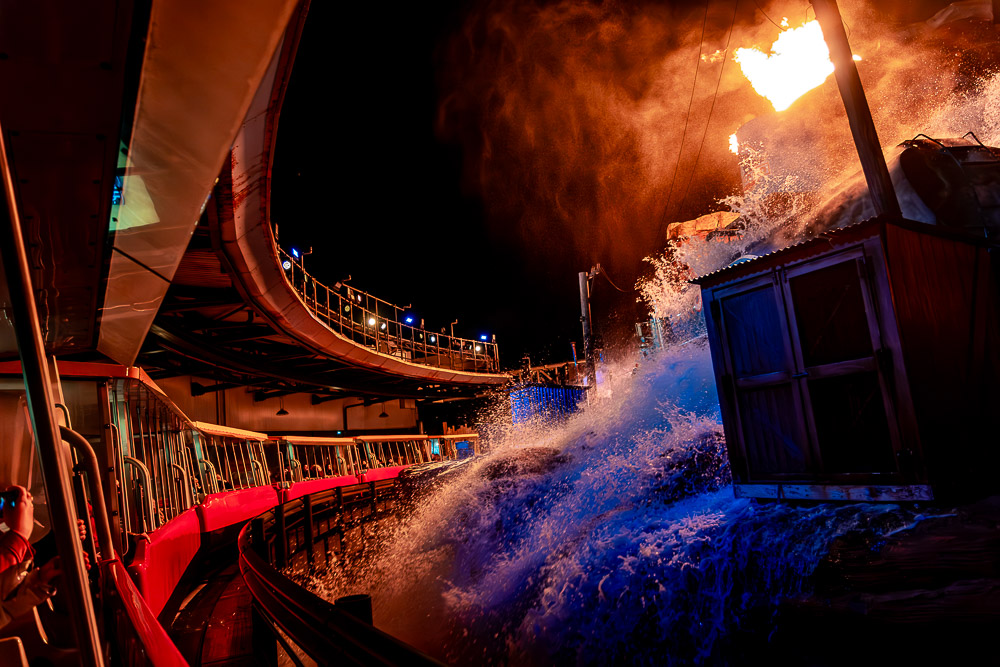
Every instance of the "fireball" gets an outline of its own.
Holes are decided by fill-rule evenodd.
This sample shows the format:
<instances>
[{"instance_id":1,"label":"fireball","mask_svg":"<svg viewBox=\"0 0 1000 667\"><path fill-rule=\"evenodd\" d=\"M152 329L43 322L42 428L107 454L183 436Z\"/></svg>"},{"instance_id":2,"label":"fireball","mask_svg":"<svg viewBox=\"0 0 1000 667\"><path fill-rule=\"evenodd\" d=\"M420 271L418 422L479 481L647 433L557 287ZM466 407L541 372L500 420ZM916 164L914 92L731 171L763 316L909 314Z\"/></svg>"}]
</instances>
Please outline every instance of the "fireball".
<instances>
[{"instance_id":1,"label":"fireball","mask_svg":"<svg viewBox=\"0 0 1000 667\"><path fill-rule=\"evenodd\" d=\"M733 57L756 92L770 101L776 111L785 110L799 97L822 84L834 70L818 21L813 20L799 27L783 31L771 46L769 54L755 48L738 48Z\"/></svg>"}]
</instances>

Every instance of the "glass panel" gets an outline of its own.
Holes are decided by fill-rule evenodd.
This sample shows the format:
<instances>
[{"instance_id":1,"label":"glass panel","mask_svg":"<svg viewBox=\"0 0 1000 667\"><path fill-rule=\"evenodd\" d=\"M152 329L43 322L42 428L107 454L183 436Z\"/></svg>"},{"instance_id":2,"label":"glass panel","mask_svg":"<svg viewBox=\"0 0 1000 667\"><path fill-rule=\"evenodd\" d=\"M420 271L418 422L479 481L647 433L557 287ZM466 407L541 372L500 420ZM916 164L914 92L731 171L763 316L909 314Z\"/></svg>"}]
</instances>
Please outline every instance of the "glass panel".
<instances>
[{"instance_id":1,"label":"glass panel","mask_svg":"<svg viewBox=\"0 0 1000 667\"><path fill-rule=\"evenodd\" d=\"M896 468L890 442L890 436L877 374L870 372L808 381L813 408L817 435L825 473L850 473L895 472Z\"/></svg>"},{"instance_id":2,"label":"glass panel","mask_svg":"<svg viewBox=\"0 0 1000 667\"><path fill-rule=\"evenodd\" d=\"M791 278L789 282L794 306L804 363L808 367L872 356L873 351L856 262L852 260Z\"/></svg>"},{"instance_id":3,"label":"glass panel","mask_svg":"<svg viewBox=\"0 0 1000 667\"><path fill-rule=\"evenodd\" d=\"M731 353L733 370L736 377L745 377L786 370L786 357L780 319L773 289L769 285L758 289L723 299L722 308L727 342Z\"/></svg>"},{"instance_id":4,"label":"glass panel","mask_svg":"<svg viewBox=\"0 0 1000 667\"><path fill-rule=\"evenodd\" d=\"M746 447L750 474L752 478L756 475L774 473L797 473L806 471L805 443L799 440L801 431L791 386L786 384L739 392L738 400L743 434Z\"/></svg>"}]
</instances>

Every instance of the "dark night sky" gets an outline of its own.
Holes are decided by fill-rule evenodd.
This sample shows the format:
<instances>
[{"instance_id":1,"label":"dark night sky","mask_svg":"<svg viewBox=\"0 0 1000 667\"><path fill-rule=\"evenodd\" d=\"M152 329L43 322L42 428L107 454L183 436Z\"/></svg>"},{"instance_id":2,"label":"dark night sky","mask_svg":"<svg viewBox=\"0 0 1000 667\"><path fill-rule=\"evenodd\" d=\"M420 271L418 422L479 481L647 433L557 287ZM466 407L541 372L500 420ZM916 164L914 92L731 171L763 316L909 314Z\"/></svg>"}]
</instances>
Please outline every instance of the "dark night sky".
<instances>
[{"instance_id":1,"label":"dark night sky","mask_svg":"<svg viewBox=\"0 0 1000 667\"><path fill-rule=\"evenodd\" d=\"M579 329L575 292L576 268L565 262L564 276L525 266L518 249L492 237L484 223L483 200L463 187L461 146L439 140L434 129L438 100L434 55L441 40L461 25L461 7L445 2L402 4L391 11L378 4L312 2L280 120L273 184L272 218L279 226L281 246L314 247L314 254L307 258L307 268L331 282L352 275L352 284L399 305L413 304L413 310L431 328L447 327L457 318L456 335L496 334L505 366L516 364L522 349L540 350L556 336ZM556 355L569 357L567 343Z\"/></svg>"},{"instance_id":2,"label":"dark night sky","mask_svg":"<svg viewBox=\"0 0 1000 667\"><path fill-rule=\"evenodd\" d=\"M495 97L490 83L467 83L462 77L488 79L492 70L479 63L505 60L490 50L492 31L462 32L470 25L488 26L494 8L513 16L510 24L535 41L523 62L495 69L504 76L532 77L569 67L558 40L582 35L587 80L615 79L608 90L627 99L649 97L655 83L651 68L676 54L676 86L658 95L687 106L703 3L541 3L528 13L516 2L459 3L453 1L389 5L313 1L279 123L271 213L284 247L314 247L306 268L328 284L352 275L352 285L412 310L435 330L457 318L456 335L496 334L504 367L516 366L526 351L534 363L569 359L571 341L580 339L577 273L600 260L616 283L630 292L646 255L659 250L662 224L711 211L714 199L739 188L738 166L726 152L725 137L743 122L770 109L742 81L736 67L728 64L698 174L683 205L663 210L669 174L677 154L674 145L684 116L674 108L658 128L667 166L641 172L660 176L650 184L631 184L628 163L644 157L632 142L593 149L619 163L608 179L600 169L560 184L557 196L536 193L547 169L567 161L546 162L545 153L559 151L559 136L544 137L535 149L541 158L523 158L523 134L493 131L488 140L479 139L476 115L455 114L456 124L442 128L438 116L445 93L464 87L499 119L512 112L502 105L515 97ZM768 27L753 2L740 2L734 19L732 2L710 2L703 54L723 47L732 21L740 31L733 48ZM612 322L625 331L643 314L632 293L622 296L599 277L593 297L597 326L614 338ZM588 17L567 16L566 7L611 18L599 23L625 26L629 39L579 32ZM704 68L691 133L700 139L707 105L717 74ZM484 185L474 179L486 150L511 172ZM538 106L555 111L532 132L561 131L560 102L543 100ZM543 218L546 207L559 208L569 197L576 200L558 225ZM606 179L623 193L597 196L587 188ZM695 150L688 144L680 167L682 178L692 166ZM584 113L579 144L603 141L588 134ZM806 2L785 3L804 16ZM559 23L554 30L543 24L554 15ZM537 53L552 54L553 62L538 61ZM466 59L464 67L455 66L456 53ZM540 38L555 42L538 50Z\"/></svg>"}]
</instances>

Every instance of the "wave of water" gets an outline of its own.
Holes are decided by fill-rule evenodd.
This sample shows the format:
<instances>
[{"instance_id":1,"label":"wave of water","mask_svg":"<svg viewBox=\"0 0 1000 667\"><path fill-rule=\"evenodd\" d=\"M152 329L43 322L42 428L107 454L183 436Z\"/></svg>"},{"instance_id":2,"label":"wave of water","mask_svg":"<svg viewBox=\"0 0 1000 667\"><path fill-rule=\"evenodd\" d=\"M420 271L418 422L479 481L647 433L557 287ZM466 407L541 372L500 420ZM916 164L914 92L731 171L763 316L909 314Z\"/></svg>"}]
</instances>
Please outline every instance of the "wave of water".
<instances>
[{"instance_id":1,"label":"wave of water","mask_svg":"<svg viewBox=\"0 0 1000 667\"><path fill-rule=\"evenodd\" d=\"M519 425L494 436L494 453L470 462L418 502L417 508L400 523L380 528L380 548L347 579L335 571L313 584L330 596L369 591L374 596L376 625L427 652L454 664L723 664L740 661L767 643L779 601L808 591L809 578L834 538L850 530L868 529L877 517L882 530L904 525L909 514L890 504L798 507L736 499L732 492L710 360L704 339L661 354L634 373L625 365L613 370L603 395L564 423Z\"/></svg>"},{"instance_id":2,"label":"wave of water","mask_svg":"<svg viewBox=\"0 0 1000 667\"><path fill-rule=\"evenodd\" d=\"M561 423L492 424L488 430L493 452L443 476L400 522L379 527L371 557L313 579L314 589L332 598L360 591L373 594L376 625L433 655L455 664L748 664L766 657L782 601L809 593L811 577L835 539L853 531L885 536L919 519L914 510L886 504L817 505L807 506L754 502L733 497L709 353L703 337L658 355L634 372L630 362L609 369L608 379L582 412ZM743 214L747 228L735 245L695 240L652 262L656 273L642 292L656 317L698 317L700 298L683 278L719 268L766 238L796 233L786 227L810 203L803 198L786 197L779 215L764 205L771 200L751 194L724 203ZM958 100L932 124L976 130L995 144L997 116L991 102L1000 92L999 75L986 79L979 92Z\"/></svg>"}]
</instances>

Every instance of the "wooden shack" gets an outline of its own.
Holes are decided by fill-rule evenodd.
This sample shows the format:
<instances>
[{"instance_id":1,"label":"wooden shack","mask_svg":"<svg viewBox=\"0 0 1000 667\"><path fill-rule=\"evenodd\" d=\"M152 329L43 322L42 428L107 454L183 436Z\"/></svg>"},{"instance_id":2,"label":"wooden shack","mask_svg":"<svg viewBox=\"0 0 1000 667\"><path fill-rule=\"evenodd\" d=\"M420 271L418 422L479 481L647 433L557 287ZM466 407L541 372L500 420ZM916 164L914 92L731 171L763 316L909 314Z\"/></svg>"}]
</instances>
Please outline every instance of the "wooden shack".
<instances>
[{"instance_id":1,"label":"wooden shack","mask_svg":"<svg viewBox=\"0 0 1000 667\"><path fill-rule=\"evenodd\" d=\"M872 219L694 279L701 288L735 491L745 497L891 501L932 499L980 492L997 483L1000 440L998 432L1000 356L1000 244L921 223Z\"/></svg>"}]
</instances>

